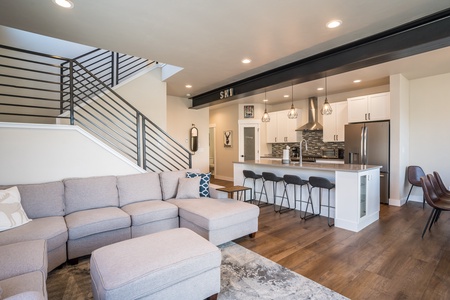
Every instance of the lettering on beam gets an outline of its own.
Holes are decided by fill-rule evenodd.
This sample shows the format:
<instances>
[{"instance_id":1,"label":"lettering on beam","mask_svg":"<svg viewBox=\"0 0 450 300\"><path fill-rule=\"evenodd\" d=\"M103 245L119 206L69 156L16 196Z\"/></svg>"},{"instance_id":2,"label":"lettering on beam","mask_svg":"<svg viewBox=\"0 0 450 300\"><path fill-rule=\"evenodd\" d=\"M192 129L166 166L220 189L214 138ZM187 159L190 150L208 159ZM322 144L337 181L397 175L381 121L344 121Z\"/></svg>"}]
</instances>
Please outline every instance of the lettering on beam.
<instances>
[{"instance_id":1,"label":"lettering on beam","mask_svg":"<svg viewBox=\"0 0 450 300\"><path fill-rule=\"evenodd\" d=\"M229 88L229 89L224 90L220 92L220 99L229 98L227 97L232 97L233 95L233 88Z\"/></svg>"}]
</instances>

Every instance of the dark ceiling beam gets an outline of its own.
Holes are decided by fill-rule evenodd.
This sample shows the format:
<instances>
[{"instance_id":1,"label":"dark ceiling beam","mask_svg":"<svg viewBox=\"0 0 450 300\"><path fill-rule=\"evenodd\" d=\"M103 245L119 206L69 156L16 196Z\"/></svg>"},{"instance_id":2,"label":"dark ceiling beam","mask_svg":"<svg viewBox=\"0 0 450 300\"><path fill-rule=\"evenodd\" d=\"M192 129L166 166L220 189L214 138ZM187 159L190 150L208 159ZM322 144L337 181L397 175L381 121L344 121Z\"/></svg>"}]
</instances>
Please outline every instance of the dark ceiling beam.
<instances>
[{"instance_id":1,"label":"dark ceiling beam","mask_svg":"<svg viewBox=\"0 0 450 300\"><path fill-rule=\"evenodd\" d=\"M227 102L272 90L317 79L387 62L450 46L450 8L432 15L414 21L389 30L330 50L256 75L215 89L205 93L192 97L192 108L196 109ZM232 90L232 95L221 98L221 92Z\"/></svg>"}]
</instances>

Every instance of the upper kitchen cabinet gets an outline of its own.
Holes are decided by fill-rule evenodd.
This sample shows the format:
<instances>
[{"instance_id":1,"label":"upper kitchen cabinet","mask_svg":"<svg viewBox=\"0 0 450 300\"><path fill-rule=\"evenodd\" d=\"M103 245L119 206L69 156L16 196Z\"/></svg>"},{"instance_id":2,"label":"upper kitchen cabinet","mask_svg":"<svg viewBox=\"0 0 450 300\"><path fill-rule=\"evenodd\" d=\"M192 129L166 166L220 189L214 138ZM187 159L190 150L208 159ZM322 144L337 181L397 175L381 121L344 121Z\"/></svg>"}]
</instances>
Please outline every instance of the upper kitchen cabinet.
<instances>
[{"instance_id":1,"label":"upper kitchen cabinet","mask_svg":"<svg viewBox=\"0 0 450 300\"><path fill-rule=\"evenodd\" d=\"M297 119L289 119L287 116L289 110L285 110L281 111L275 112L270 113L270 122L266 122L266 143L285 143L298 142L298 137L297 139L298 132L294 131L301 125L301 114L299 110L297 110L298 114L299 115Z\"/></svg>"},{"instance_id":2,"label":"upper kitchen cabinet","mask_svg":"<svg viewBox=\"0 0 450 300\"><path fill-rule=\"evenodd\" d=\"M335 142L337 141L342 142L346 140L344 135L345 129L345 125L348 124L348 106L347 101L340 102L330 103L332 110L332 115L323 115L323 142Z\"/></svg>"},{"instance_id":3,"label":"upper kitchen cabinet","mask_svg":"<svg viewBox=\"0 0 450 300\"><path fill-rule=\"evenodd\" d=\"M347 99L348 105L348 123L372 121L385 120L390 119L390 92L381 93L357 97Z\"/></svg>"}]
</instances>

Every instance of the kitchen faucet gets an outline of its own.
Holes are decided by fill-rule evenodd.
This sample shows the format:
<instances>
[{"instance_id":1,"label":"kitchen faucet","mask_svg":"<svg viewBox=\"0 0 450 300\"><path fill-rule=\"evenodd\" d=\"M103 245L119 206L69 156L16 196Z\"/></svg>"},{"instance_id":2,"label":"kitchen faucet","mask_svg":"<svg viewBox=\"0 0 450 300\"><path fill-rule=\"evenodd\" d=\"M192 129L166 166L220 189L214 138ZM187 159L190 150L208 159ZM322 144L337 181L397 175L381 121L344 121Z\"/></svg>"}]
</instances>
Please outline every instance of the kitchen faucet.
<instances>
[{"instance_id":1,"label":"kitchen faucet","mask_svg":"<svg viewBox=\"0 0 450 300\"><path fill-rule=\"evenodd\" d=\"M308 149L307 142L305 139L303 139L300 141L299 148L299 163L301 167L302 165L302 145L304 141L305 147L305 151L309 150Z\"/></svg>"}]
</instances>

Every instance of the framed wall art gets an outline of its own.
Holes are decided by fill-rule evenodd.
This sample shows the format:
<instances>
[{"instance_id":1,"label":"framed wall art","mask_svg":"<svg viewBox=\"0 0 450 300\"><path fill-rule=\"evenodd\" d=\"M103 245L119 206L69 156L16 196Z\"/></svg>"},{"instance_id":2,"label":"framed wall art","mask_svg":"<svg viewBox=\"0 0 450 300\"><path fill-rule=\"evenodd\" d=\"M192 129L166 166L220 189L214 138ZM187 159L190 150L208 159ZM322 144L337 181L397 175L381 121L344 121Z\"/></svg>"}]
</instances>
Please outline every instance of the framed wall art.
<instances>
[{"instance_id":1,"label":"framed wall art","mask_svg":"<svg viewBox=\"0 0 450 300\"><path fill-rule=\"evenodd\" d=\"M226 131L224 131L224 146L225 148L229 148L232 147L232 131L230 130Z\"/></svg>"},{"instance_id":2,"label":"framed wall art","mask_svg":"<svg viewBox=\"0 0 450 300\"><path fill-rule=\"evenodd\" d=\"M245 105L244 108L244 118L254 118L254 106L252 105Z\"/></svg>"}]
</instances>

